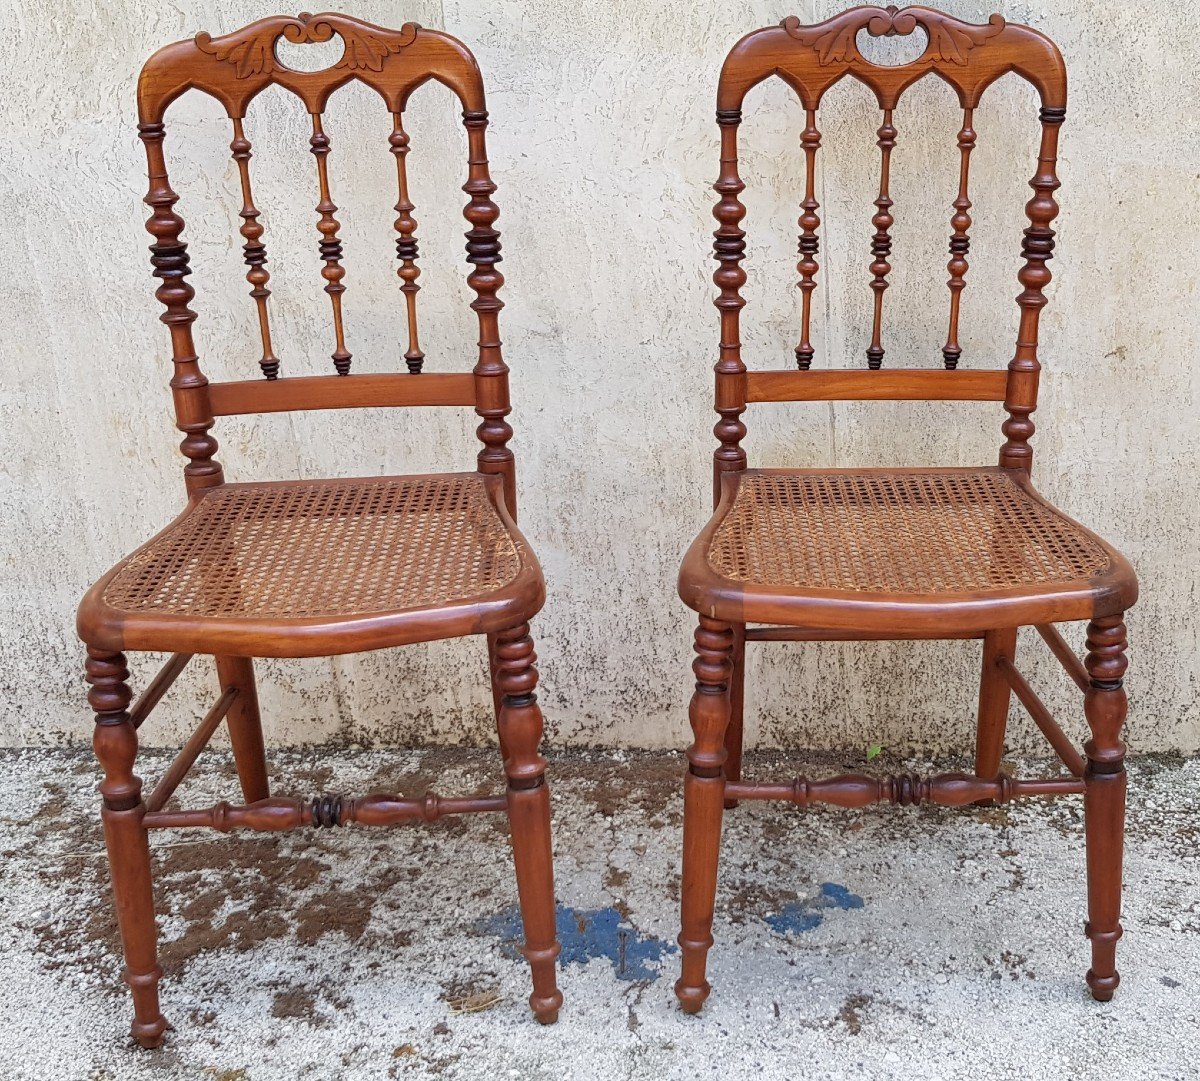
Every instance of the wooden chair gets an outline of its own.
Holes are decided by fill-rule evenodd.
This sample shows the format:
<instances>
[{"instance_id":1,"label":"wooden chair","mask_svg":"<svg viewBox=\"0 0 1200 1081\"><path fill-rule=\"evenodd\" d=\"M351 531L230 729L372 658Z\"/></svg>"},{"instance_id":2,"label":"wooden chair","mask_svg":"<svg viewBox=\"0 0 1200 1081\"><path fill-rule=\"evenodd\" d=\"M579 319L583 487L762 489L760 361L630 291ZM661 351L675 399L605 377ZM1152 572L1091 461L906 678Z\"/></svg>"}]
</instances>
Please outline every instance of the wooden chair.
<instances>
[{"instance_id":1,"label":"wooden chair","mask_svg":"<svg viewBox=\"0 0 1200 1081\"><path fill-rule=\"evenodd\" d=\"M1054 242L1056 141L1065 114L1066 74L1059 50L1042 34L996 17L975 26L927 8L857 7L817 25L803 26L794 17L746 36L730 52L721 71L716 112L721 138L715 251L721 338L716 374L715 514L686 554L679 580L680 597L701 615L695 637L697 683L689 714L694 733L686 778L682 900L682 973L675 990L685 1012L699 1011L710 990L705 974L713 918L722 812L742 800L783 799L802 807L818 801L857 808L879 801L957 805L1022 797L1084 794L1092 996L1107 1001L1116 990L1125 788L1121 727L1126 716L1124 612L1137 598L1131 567L1115 550L1039 497L1029 479L1039 374L1038 325ZM752 641L828 641L982 638L983 652L975 774L873 778L853 774L822 781L752 784L741 779L744 646ZM889 159L898 137L892 114L904 89L931 73L952 85L963 107L959 185L951 219L949 330L941 369L884 371L881 327L890 263ZM1040 96L1041 138L1023 242L1018 342L1007 370L959 370L958 305L968 269L969 176L974 110L985 87L1010 70L1031 82ZM844 400L1001 401L1007 414L998 466L962 469L747 469L742 416L749 403ZM800 97L807 119L801 138L807 164L799 243L802 332L795 371L748 371L742 360L739 335L744 246L736 138L746 91L775 73ZM847 75L871 88L881 109L881 176L871 239L873 318L866 370L811 370L810 303L818 270L818 211L813 175L821 140L816 114L824 91ZM1091 736L1080 755L1013 664L1017 627L1033 624L1080 688ZM1054 779L1017 780L1000 773L1009 694L1014 691L1070 772ZM905 35L923 27L929 44L913 63L886 68L867 61L857 48L858 35ZM1052 624L1087 619L1087 660L1080 662Z\"/></svg>"},{"instance_id":2,"label":"wooden chair","mask_svg":"<svg viewBox=\"0 0 1200 1081\"><path fill-rule=\"evenodd\" d=\"M543 573L517 527L508 381L498 333L500 244L485 146L486 110L480 71L470 51L452 36L411 25L389 30L337 14L266 18L221 38L203 33L160 50L145 64L138 87L139 131L148 156L151 258L173 350L172 392L186 459L187 508L169 527L98 580L81 603L77 626L88 652L89 701L96 715L94 748L104 770L102 815L135 1018L131 1033L145 1048L159 1045L168 1026L160 1011L148 830L184 827L271 830L430 821L449 814L507 811L534 990L530 1002L538 1021L552 1023L559 1009L548 787L538 749L543 723L534 692L538 676L528 622L544 603ZM487 636L507 795L469 798L383 795L302 799L270 797L251 658L335 655L474 634ZM232 150L244 200L240 232L262 341L262 380L208 383L193 341L189 261L164 158L164 114L172 101L191 88L211 94L225 107L233 126ZM218 416L371 406L472 406L482 419L477 472L266 483L225 483L211 431ZM352 375L341 321L342 251L326 165L331 148L321 120L331 93L354 79L379 92L393 118L389 145L398 173L396 245L409 334L404 373ZM267 255L250 181L251 144L242 127L251 99L273 84L299 96L311 116L321 273L332 304L335 374L283 378L270 334ZM417 333L418 251L405 165L410 142L401 122L410 94L430 78L445 84L461 99L469 149L466 248L479 331L479 361L470 373L425 373ZM214 655L220 692L215 704L149 796L133 771L140 725L195 653ZM223 719L228 725L245 805L174 811L165 805ZM329 41L336 33L345 47L340 61L320 72L294 72L277 59L274 46L281 36L294 44ZM172 658L132 706L126 650L172 651Z\"/></svg>"}]
</instances>

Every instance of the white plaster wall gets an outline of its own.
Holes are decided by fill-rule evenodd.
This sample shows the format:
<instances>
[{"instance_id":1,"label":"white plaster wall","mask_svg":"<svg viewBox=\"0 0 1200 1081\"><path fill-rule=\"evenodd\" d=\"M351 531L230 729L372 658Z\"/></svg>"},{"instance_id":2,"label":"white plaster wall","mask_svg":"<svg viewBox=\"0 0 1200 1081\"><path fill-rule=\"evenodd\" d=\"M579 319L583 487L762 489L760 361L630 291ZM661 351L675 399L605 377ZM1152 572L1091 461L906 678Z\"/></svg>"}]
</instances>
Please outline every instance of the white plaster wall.
<instances>
[{"instance_id":1,"label":"white plaster wall","mask_svg":"<svg viewBox=\"0 0 1200 1081\"><path fill-rule=\"evenodd\" d=\"M505 242L503 331L513 379L523 527L544 562L551 600L535 625L549 732L558 741L676 747L685 742L692 616L674 597L677 561L707 512L715 325L709 255L717 140L711 112L719 62L741 33L793 13L820 20L841 5L621 0L583 6L552 0L491 2L352 0L347 11L390 26L409 19L462 36L483 66L493 122L489 140ZM92 578L175 515L183 495L167 390L169 346L152 296L142 228L143 156L135 136L134 83L141 61L157 46L204 29L220 34L277 9L273 1L3 0L0 278L5 282L0 378L3 745L88 738L73 607ZM1005 16L1039 26L1060 42L1072 72L1071 103L1062 136L1060 246L1043 327L1045 375L1034 472L1045 493L1125 549L1143 576L1143 599L1130 617L1133 746L1194 751L1200 744L1197 680L1197 336L1195 251L1200 155L1193 134L1200 54L1194 35L1177 33L1200 13L1196 0L1171 8L1046 0L1006 5ZM978 645L757 645L750 649L750 738L773 744L965 749L972 730ZM340 659L262 664L264 721L272 743L486 740L491 737L481 644L470 640ZM947 224L955 185L957 111L945 86L921 84L896 112L894 284L886 299L889 363L936 363L944 333ZM211 100L183 101L168 118L169 143L192 255L201 361L215 379L255 375L255 330L240 258L228 127ZM228 476L276 478L466 467L476 451L471 415L379 412L271 417L217 427ZM756 464L990 464L1000 440L998 406L886 405L755 406L747 446ZM391 255L394 191L386 115L367 90L349 88L329 112L332 180L347 253L347 318L356 371L395 369L403 348ZM1000 366L1012 355L1019 234L1035 137L1033 92L1011 77L992 90L976 117L972 267L964 303L964 366ZM328 370L331 335L315 250L315 179L299 103L268 92L247 123L271 266L277 348L288 372ZM779 83L752 91L744 123L749 242L745 354L752 367L787 365L797 330L794 223L802 180L799 109ZM878 116L860 85L831 90L822 118L823 263L816 332L820 362L860 364L867 335L869 241ZM468 369L475 341L461 264L463 141L454 102L432 86L414 99L412 168L424 270L421 304L428 370ZM199 663L142 733L150 743L177 741L212 691L212 675ZM1060 710L1079 710L1063 676L1032 642L1024 656L1033 681ZM981 22L991 6L945 0L951 12ZM136 657L135 676L143 686L157 659ZM1013 725L1013 742L1028 745L1030 724Z\"/></svg>"}]
</instances>

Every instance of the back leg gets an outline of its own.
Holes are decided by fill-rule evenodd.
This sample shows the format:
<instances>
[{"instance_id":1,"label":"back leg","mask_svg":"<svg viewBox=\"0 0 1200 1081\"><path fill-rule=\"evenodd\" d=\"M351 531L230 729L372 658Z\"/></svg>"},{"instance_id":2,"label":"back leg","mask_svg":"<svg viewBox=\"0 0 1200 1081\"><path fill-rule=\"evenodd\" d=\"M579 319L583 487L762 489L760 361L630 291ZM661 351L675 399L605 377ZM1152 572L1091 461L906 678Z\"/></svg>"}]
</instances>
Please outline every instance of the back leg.
<instances>
[{"instance_id":1,"label":"back leg","mask_svg":"<svg viewBox=\"0 0 1200 1081\"><path fill-rule=\"evenodd\" d=\"M253 660L247 657L219 656L214 659L222 692L235 686L239 693L233 702L226 719L238 774L245 801L249 803L268 798L269 794L264 745L254 671Z\"/></svg>"},{"instance_id":2,"label":"back leg","mask_svg":"<svg viewBox=\"0 0 1200 1081\"><path fill-rule=\"evenodd\" d=\"M1016 627L987 631L984 638L982 668L980 684L975 765L975 775L990 780L999 774L1003 757L1007 718L1012 690L997 664L1002 657L1010 661L1014 660L1017 635Z\"/></svg>"}]
</instances>

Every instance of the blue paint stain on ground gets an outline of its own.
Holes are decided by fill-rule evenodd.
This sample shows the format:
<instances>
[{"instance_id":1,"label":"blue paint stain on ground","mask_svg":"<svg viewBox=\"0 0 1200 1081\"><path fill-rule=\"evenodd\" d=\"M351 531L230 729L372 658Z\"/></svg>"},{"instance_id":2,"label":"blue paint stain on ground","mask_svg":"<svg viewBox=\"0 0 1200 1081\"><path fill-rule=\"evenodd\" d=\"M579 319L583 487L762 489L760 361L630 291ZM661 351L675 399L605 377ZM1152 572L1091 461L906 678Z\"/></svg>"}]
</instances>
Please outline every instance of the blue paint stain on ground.
<instances>
[{"instance_id":1,"label":"blue paint stain on ground","mask_svg":"<svg viewBox=\"0 0 1200 1081\"><path fill-rule=\"evenodd\" d=\"M568 906L556 905L556 928L562 951L559 960L560 965L585 964L592 959L606 958L613 965L617 978L623 980L654 980L659 976L658 963L666 953L674 952L677 947L653 936L643 935L623 920L619 912L611 906L595 910L577 910ZM501 937L504 951L509 956L520 957L519 948L523 940L523 931L519 910L513 907L480 922L480 930Z\"/></svg>"},{"instance_id":2,"label":"blue paint stain on ground","mask_svg":"<svg viewBox=\"0 0 1200 1081\"><path fill-rule=\"evenodd\" d=\"M812 931L824 921L826 910L835 908L842 910L859 909L863 907L863 899L841 884L824 882L815 896L785 904L780 912L767 915L764 921L776 932L783 935Z\"/></svg>"}]
</instances>

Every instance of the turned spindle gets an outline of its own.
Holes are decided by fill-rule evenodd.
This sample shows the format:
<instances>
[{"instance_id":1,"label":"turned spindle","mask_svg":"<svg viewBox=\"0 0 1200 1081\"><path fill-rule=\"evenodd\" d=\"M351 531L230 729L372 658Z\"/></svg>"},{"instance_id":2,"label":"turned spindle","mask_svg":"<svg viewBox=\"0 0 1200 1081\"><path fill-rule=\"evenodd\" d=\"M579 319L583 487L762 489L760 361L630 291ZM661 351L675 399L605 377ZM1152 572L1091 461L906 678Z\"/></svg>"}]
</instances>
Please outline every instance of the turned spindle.
<instances>
[{"instance_id":1,"label":"turned spindle","mask_svg":"<svg viewBox=\"0 0 1200 1081\"><path fill-rule=\"evenodd\" d=\"M959 189L952 206L954 212L951 219L952 234L949 243L950 259L946 267L950 276L947 284L950 291L950 311L947 339L942 351L944 364L948 370L956 369L962 352L959 342L959 318L961 295L966 285L965 277L969 267L967 257L970 249L969 232L972 221L969 211L972 205L968 193L970 156L976 142L976 134L972 127L973 109L965 109L957 141L960 154Z\"/></svg>"},{"instance_id":2,"label":"turned spindle","mask_svg":"<svg viewBox=\"0 0 1200 1081\"><path fill-rule=\"evenodd\" d=\"M801 231L798 248L800 257L797 267L800 277L799 286L802 296L802 337L795 351L797 366L802 370L810 369L814 354L811 340L811 308L812 294L816 287L816 275L819 269L817 258L820 248L817 230L822 222L818 214L819 204L815 195L815 178L816 156L822 139L816 125L816 109L807 109L806 114L806 125L801 135L801 143L806 157L806 177L805 196L801 203L802 212L798 220Z\"/></svg>"},{"instance_id":3,"label":"turned spindle","mask_svg":"<svg viewBox=\"0 0 1200 1081\"><path fill-rule=\"evenodd\" d=\"M881 368L885 351L882 345L882 324L883 296L888 287L888 276L892 268L889 259L891 251L890 227L895 223L891 211L893 202L889 194L891 153L896 144L897 131L892 122L893 113L891 109L884 109L883 122L877 132L877 143L881 153L881 164L879 194L874 202L876 212L871 221L875 228L871 244L873 259L869 268L873 276L871 286L874 296L872 336L871 343L867 350L868 367L874 371Z\"/></svg>"},{"instance_id":4,"label":"turned spindle","mask_svg":"<svg viewBox=\"0 0 1200 1081\"><path fill-rule=\"evenodd\" d=\"M486 110L463 111L464 125L467 131L469 158L468 178L462 189L470 198L462 213L472 227L465 233L467 261L473 266L466 281L476 295L470 306L478 316L479 333L478 360L474 369L477 391L476 413L482 418L476 434L483 445L477 460L481 472L501 475L504 479L506 504L515 518L516 504L514 455L507 445L514 431L505 419L511 411L507 378L508 368L502 357L498 318L504 303L496 296L505 279L496 266L502 259L500 233L494 226L500 211L491 197L497 189L489 174L485 137L488 120Z\"/></svg>"},{"instance_id":5,"label":"turned spindle","mask_svg":"<svg viewBox=\"0 0 1200 1081\"><path fill-rule=\"evenodd\" d=\"M397 233L396 252L400 265L397 271L406 303L408 346L404 356L409 373L418 374L422 371L424 356L419 344L416 300L420 288L417 282L421 272L417 264L418 244L415 234L417 223L412 213L415 207L410 198L407 171L407 157L410 151L410 138L403 128L401 112L393 112L393 129L388 141L396 163L399 196L394 208L397 213L394 226Z\"/></svg>"},{"instance_id":6,"label":"turned spindle","mask_svg":"<svg viewBox=\"0 0 1200 1081\"><path fill-rule=\"evenodd\" d=\"M741 110L718 110L717 117L721 138L720 173L713 187L720 197L712 212L719 225L714 234L714 259L719 263L712 279L720 291L714 302L720 314L720 335L719 356L716 366L716 410L720 417L713 430L719 442L714 458L714 504L719 500L721 474L744 470L748 459L740 441L746 435L746 427L740 419L746 408L744 377L746 368L741 358L740 311L746 304L740 292L746 281L746 272L740 267L746 251L745 232L740 226L746 211L738 196L746 188L738 173L737 152L737 133L741 118Z\"/></svg>"},{"instance_id":7,"label":"turned spindle","mask_svg":"<svg viewBox=\"0 0 1200 1081\"><path fill-rule=\"evenodd\" d=\"M239 231L244 241L243 250L244 261L248 268L246 278L251 286L250 295L256 303L262 348L260 367L264 376L269 380L277 378L281 362L274 354L268 317L267 300L271 294L267 287L270 280L270 273L266 268L267 258L265 245L262 240L264 228L259 221L260 213L253 200L249 170L252 148L251 142L245 137L242 117L232 117L234 137L230 144L231 154L238 167L243 203L239 216L243 219Z\"/></svg>"},{"instance_id":8,"label":"turned spindle","mask_svg":"<svg viewBox=\"0 0 1200 1081\"><path fill-rule=\"evenodd\" d=\"M338 209L330 195L327 160L331 147L330 139L323 129L321 114L313 112L312 117L313 134L310 138L310 149L317 162L320 200L315 209L318 215L317 229L321 237L318 247L323 264L321 274L326 283L324 289L331 299L336 344L332 358L338 375L349 374L352 356L345 345L341 298L346 289L343 283L345 271L341 264L342 246L339 236L340 224L335 216Z\"/></svg>"},{"instance_id":9,"label":"turned spindle","mask_svg":"<svg viewBox=\"0 0 1200 1081\"><path fill-rule=\"evenodd\" d=\"M145 201L153 210L144 228L155 238L150 247L153 275L162 282L154 294L166 309L160 317L171 333L174 373L170 383L176 402L177 427L185 434L179 448L188 461L184 471L187 490L191 493L223 483L223 470L214 457L218 445L217 440L209 434L214 422L208 394L209 381L200 369L191 329L197 314L188 306L196 294L186 279L191 272L187 246L180 238L185 222L174 210L178 197L169 184L163 151L164 127L161 122L143 122L137 127L147 153L149 186Z\"/></svg>"},{"instance_id":10,"label":"turned spindle","mask_svg":"<svg viewBox=\"0 0 1200 1081\"><path fill-rule=\"evenodd\" d=\"M1029 183L1035 193L1025 206L1029 226L1024 230L1022 248L1023 265L1018 273L1018 280L1023 288L1016 301L1021 310L1016 351L1008 366L1009 378L1004 407L1009 415L1001 427L1007 441L1001 447L1000 462L1003 467L1030 470L1033 450L1028 443L1036 430L1031 415L1036 408L1040 366L1037 349L1040 312L1047 302L1044 291L1052 276L1047 264L1053 254L1055 233L1050 224L1060 211L1053 194L1060 185L1056 172L1058 132L1065 117L1065 108L1042 107L1040 111L1042 130L1037 171Z\"/></svg>"}]
</instances>

